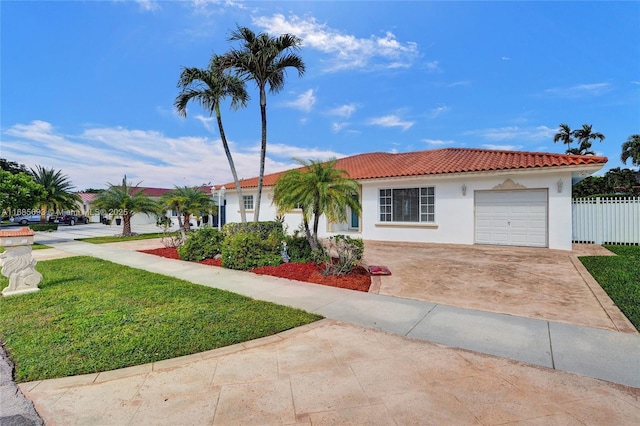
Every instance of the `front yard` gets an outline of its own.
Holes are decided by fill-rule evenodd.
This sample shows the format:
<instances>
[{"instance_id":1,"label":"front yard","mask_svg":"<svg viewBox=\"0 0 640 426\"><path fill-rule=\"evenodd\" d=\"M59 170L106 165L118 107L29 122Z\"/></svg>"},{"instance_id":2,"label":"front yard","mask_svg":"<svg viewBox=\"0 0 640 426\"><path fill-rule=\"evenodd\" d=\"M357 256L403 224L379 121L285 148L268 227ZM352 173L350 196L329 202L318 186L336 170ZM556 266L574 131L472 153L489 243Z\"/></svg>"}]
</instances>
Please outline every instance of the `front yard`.
<instances>
[{"instance_id":1,"label":"front yard","mask_svg":"<svg viewBox=\"0 0 640 426\"><path fill-rule=\"evenodd\" d=\"M270 335L315 321L322 317L300 310L255 300L229 292L193 284L174 278L127 267L91 257L72 257L63 259L38 262L38 269L45 278L40 285L41 291L28 295L0 298L0 338L8 354L16 365L15 380L19 382L31 381L110 370L162 360L209 350ZM0 289L8 286L8 279L0 276Z\"/></svg>"},{"instance_id":2,"label":"front yard","mask_svg":"<svg viewBox=\"0 0 640 426\"><path fill-rule=\"evenodd\" d=\"M579 258L590 273L608 294L614 302L637 329L640 330L640 246L604 246L618 256L591 256Z\"/></svg>"}]
</instances>

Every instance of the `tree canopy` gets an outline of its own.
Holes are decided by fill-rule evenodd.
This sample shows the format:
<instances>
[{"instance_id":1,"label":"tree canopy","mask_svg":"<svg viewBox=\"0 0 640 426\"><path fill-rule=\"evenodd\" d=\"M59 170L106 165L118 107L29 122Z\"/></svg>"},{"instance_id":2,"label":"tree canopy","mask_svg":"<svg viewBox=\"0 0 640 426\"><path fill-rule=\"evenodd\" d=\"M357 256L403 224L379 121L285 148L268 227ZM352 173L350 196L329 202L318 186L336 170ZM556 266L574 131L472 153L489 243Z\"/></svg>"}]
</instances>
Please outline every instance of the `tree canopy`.
<instances>
[{"instance_id":1,"label":"tree canopy","mask_svg":"<svg viewBox=\"0 0 640 426\"><path fill-rule=\"evenodd\" d=\"M128 181L125 174L122 181L118 186L107 182L108 189L98 194L93 203L94 207L99 210L105 215L110 215L114 217L122 217L123 221L123 228L122 235L132 235L131 223L131 219L136 213L157 214L158 209L157 202L144 194L144 192L139 186L141 182L134 185Z\"/></svg>"},{"instance_id":2,"label":"tree canopy","mask_svg":"<svg viewBox=\"0 0 640 426\"><path fill-rule=\"evenodd\" d=\"M587 124L583 124L581 129L572 130L566 123L561 123L556 134L554 136L553 143L561 142L567 145L566 154L585 155L592 155L596 154L591 149L593 140L599 139L601 141L605 139L605 136L601 133L592 131L592 125ZM575 138L578 143L578 147L572 149L571 145Z\"/></svg>"},{"instance_id":3,"label":"tree canopy","mask_svg":"<svg viewBox=\"0 0 640 426\"><path fill-rule=\"evenodd\" d=\"M640 166L640 134L635 134L628 137L627 141L623 142L622 148L621 161L625 164L630 159L632 164L636 166Z\"/></svg>"},{"instance_id":4,"label":"tree canopy","mask_svg":"<svg viewBox=\"0 0 640 426\"><path fill-rule=\"evenodd\" d=\"M307 161L299 159L293 159L304 167L298 169L290 170L281 175L274 186L274 202L281 214L299 207L302 211L304 231L311 248L315 250L320 247L318 240L318 229L320 217L324 215L330 222L343 222L347 220L347 206L356 214L361 214L361 206L359 200L359 184L354 180L350 178L346 170L336 168L337 160L333 159L325 162L314 160Z\"/></svg>"},{"instance_id":5,"label":"tree canopy","mask_svg":"<svg viewBox=\"0 0 640 426\"><path fill-rule=\"evenodd\" d=\"M61 170L48 169L38 165L35 169L31 169L31 173L35 182L44 187L44 192L38 201L40 207L41 221L42 223L46 222L46 216L48 212L52 211L56 213L66 210L75 210L81 200L78 194L71 191L74 187L70 181L68 176L64 175Z\"/></svg>"},{"instance_id":6,"label":"tree canopy","mask_svg":"<svg viewBox=\"0 0 640 426\"><path fill-rule=\"evenodd\" d=\"M3 169L0 172L0 212L2 212L2 216L14 216L19 214L21 210L31 210L38 206L39 200L45 196L45 188L41 185L35 182L32 175L26 172L12 173Z\"/></svg>"},{"instance_id":7,"label":"tree canopy","mask_svg":"<svg viewBox=\"0 0 640 426\"><path fill-rule=\"evenodd\" d=\"M190 230L190 215L208 212L214 208L213 201L209 194L200 187L176 186L174 189L164 194L161 198L160 204L164 208L177 211L179 223L181 230ZM181 218L182 214L184 217L184 224Z\"/></svg>"},{"instance_id":8,"label":"tree canopy","mask_svg":"<svg viewBox=\"0 0 640 426\"><path fill-rule=\"evenodd\" d=\"M179 115L186 118L188 102L194 101L198 103L211 115L215 112L222 143L234 181L240 208L241 221L246 224L246 214L243 201L242 191L233 159L223 126L220 109L220 102L227 97L231 99L231 108L236 109L246 106L249 97L246 91L244 81L235 75L225 73L221 65L221 56L213 54L208 69L190 68L184 68L179 78L178 87L182 90L175 100L174 104Z\"/></svg>"}]
</instances>

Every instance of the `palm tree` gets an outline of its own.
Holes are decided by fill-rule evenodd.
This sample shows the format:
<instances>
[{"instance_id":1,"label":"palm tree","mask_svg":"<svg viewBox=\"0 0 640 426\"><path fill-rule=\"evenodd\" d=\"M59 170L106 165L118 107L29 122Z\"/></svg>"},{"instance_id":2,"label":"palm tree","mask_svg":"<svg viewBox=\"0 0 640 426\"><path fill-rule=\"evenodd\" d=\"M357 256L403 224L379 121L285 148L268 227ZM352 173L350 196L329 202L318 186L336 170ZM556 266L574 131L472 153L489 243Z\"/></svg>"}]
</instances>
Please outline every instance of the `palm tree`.
<instances>
[{"instance_id":1,"label":"palm tree","mask_svg":"<svg viewBox=\"0 0 640 426\"><path fill-rule=\"evenodd\" d=\"M237 31L232 31L229 41L241 41L242 49L233 49L224 55L222 61L222 67L234 69L240 78L255 81L260 93L261 126L261 142L260 169L258 181L257 198L254 209L254 221L259 221L260 205L263 185L267 138L266 93L267 83L271 93L277 93L283 89L286 68L292 67L297 70L300 77L304 74L306 67L300 56L292 52L300 49L301 39L293 34L284 34L273 38L266 33L256 34L248 28L238 26Z\"/></svg>"},{"instance_id":2,"label":"palm tree","mask_svg":"<svg viewBox=\"0 0 640 426\"><path fill-rule=\"evenodd\" d=\"M285 172L277 181L275 185L273 199L281 213L297 208L302 208L304 230L312 250L319 248L318 235L318 228L320 216L325 215L330 222L343 222L347 220L347 206L356 214L361 214L361 206L358 200L359 184L354 180L350 179L346 170L336 168L337 160L333 159L326 162L315 160L307 161L293 158L304 167ZM309 223L313 219L312 227L310 230Z\"/></svg>"},{"instance_id":3,"label":"palm tree","mask_svg":"<svg viewBox=\"0 0 640 426\"><path fill-rule=\"evenodd\" d=\"M227 97L231 97L231 108L236 109L246 106L249 97L246 91L244 82L236 76L224 73L220 63L221 56L213 54L208 69L190 68L183 68L178 84L181 92L176 98L174 104L180 116L186 117L187 113L186 105L191 101L195 99L211 116L215 111L220 135L225 152L233 177L239 201L241 221L246 224L246 215L241 188L232 156L223 127L220 110L220 101Z\"/></svg>"},{"instance_id":4,"label":"palm tree","mask_svg":"<svg viewBox=\"0 0 640 426\"><path fill-rule=\"evenodd\" d=\"M173 190L165 194L161 198L161 202L162 206L176 211L178 216L180 230L184 238L184 231L190 231L190 218L191 214L203 211L208 211L212 208L213 204L212 200L209 195L200 187L176 186ZM182 223L181 216L184 216L184 223Z\"/></svg>"},{"instance_id":5,"label":"palm tree","mask_svg":"<svg viewBox=\"0 0 640 426\"><path fill-rule=\"evenodd\" d=\"M623 143L622 148L621 160L625 165L627 161L630 158L633 165L640 166L640 134L635 134L628 137L627 141Z\"/></svg>"},{"instance_id":6,"label":"palm tree","mask_svg":"<svg viewBox=\"0 0 640 426\"><path fill-rule=\"evenodd\" d=\"M598 139L601 141L605 139L605 137L602 133L596 132L592 132L592 125L583 124L582 128L573 131L572 134L577 140L579 143L579 155L594 155L595 153L591 151L592 141Z\"/></svg>"},{"instance_id":7,"label":"palm tree","mask_svg":"<svg viewBox=\"0 0 640 426\"><path fill-rule=\"evenodd\" d=\"M144 194L144 190L139 187L141 182L135 185L128 181L125 174L120 186L107 183L108 189L99 193L94 201L94 206L98 209L113 215L122 217L123 221L123 227L122 236L132 235L131 226L131 219L136 213L157 214L157 202Z\"/></svg>"},{"instance_id":8,"label":"palm tree","mask_svg":"<svg viewBox=\"0 0 640 426\"><path fill-rule=\"evenodd\" d=\"M47 169L41 166L37 166L36 169L31 169L30 172L33 177L34 181L44 187L44 192L39 201L41 219L40 222L43 223L47 220L46 216L48 211L60 212L64 210L75 210L77 207L77 202L81 201L79 195L71 191L74 187L70 181L68 176L62 174L61 170Z\"/></svg>"},{"instance_id":9,"label":"palm tree","mask_svg":"<svg viewBox=\"0 0 640 426\"><path fill-rule=\"evenodd\" d=\"M627 160L631 158L631 163L636 166L640 166L640 134L635 134L628 137L627 141L623 142L622 149L621 160L625 165ZM640 167L636 175L636 181L640 184Z\"/></svg>"},{"instance_id":10,"label":"palm tree","mask_svg":"<svg viewBox=\"0 0 640 426\"><path fill-rule=\"evenodd\" d=\"M559 125L559 130L554 136L554 143L557 143L559 141L567 145L567 153L573 153L571 148L571 144L573 141L573 133L570 128L567 124L563 123Z\"/></svg>"}]
</instances>

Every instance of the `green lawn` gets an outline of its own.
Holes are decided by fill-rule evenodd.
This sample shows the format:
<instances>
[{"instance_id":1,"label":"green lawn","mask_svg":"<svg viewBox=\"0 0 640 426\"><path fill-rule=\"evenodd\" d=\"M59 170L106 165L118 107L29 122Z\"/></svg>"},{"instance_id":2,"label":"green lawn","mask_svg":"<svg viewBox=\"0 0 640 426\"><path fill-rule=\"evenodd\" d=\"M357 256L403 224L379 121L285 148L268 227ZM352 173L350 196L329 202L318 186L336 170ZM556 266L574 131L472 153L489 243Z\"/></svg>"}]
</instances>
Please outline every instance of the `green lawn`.
<instances>
[{"instance_id":1,"label":"green lawn","mask_svg":"<svg viewBox=\"0 0 640 426\"><path fill-rule=\"evenodd\" d=\"M320 316L295 309L255 300L229 292L198 285L181 280L119 265L92 257L73 257L39 262L37 268L44 278L40 285L41 291L31 294L0 298L0 337L9 355L16 365L15 381L22 382L104 371L152 362L213 349L273 334L318 320ZM8 286L8 280L0 275L0 289Z\"/></svg>"},{"instance_id":2,"label":"green lawn","mask_svg":"<svg viewBox=\"0 0 640 426\"><path fill-rule=\"evenodd\" d=\"M617 254L617 256L591 256L579 258L591 274L636 328L640 331L640 246L604 246L609 250Z\"/></svg>"},{"instance_id":3,"label":"green lawn","mask_svg":"<svg viewBox=\"0 0 640 426\"><path fill-rule=\"evenodd\" d=\"M161 238L166 235L161 232L157 233L142 234L130 236L105 236L97 237L81 238L76 240L91 243L98 244L127 241Z\"/></svg>"}]
</instances>

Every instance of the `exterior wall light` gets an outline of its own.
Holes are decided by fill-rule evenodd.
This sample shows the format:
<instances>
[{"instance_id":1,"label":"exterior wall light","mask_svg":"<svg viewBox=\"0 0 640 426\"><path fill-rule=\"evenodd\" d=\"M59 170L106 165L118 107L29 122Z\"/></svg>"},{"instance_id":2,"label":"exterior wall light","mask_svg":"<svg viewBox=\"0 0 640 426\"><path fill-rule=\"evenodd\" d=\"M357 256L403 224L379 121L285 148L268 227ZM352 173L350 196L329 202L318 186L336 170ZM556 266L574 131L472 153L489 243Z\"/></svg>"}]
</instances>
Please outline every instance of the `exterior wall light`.
<instances>
[{"instance_id":1,"label":"exterior wall light","mask_svg":"<svg viewBox=\"0 0 640 426\"><path fill-rule=\"evenodd\" d=\"M559 179L556 184L557 186L557 192L560 193L562 192L563 187L563 183L562 179Z\"/></svg>"},{"instance_id":2,"label":"exterior wall light","mask_svg":"<svg viewBox=\"0 0 640 426\"><path fill-rule=\"evenodd\" d=\"M462 195L465 196L466 196L467 189L466 184L463 184L461 187Z\"/></svg>"}]
</instances>

